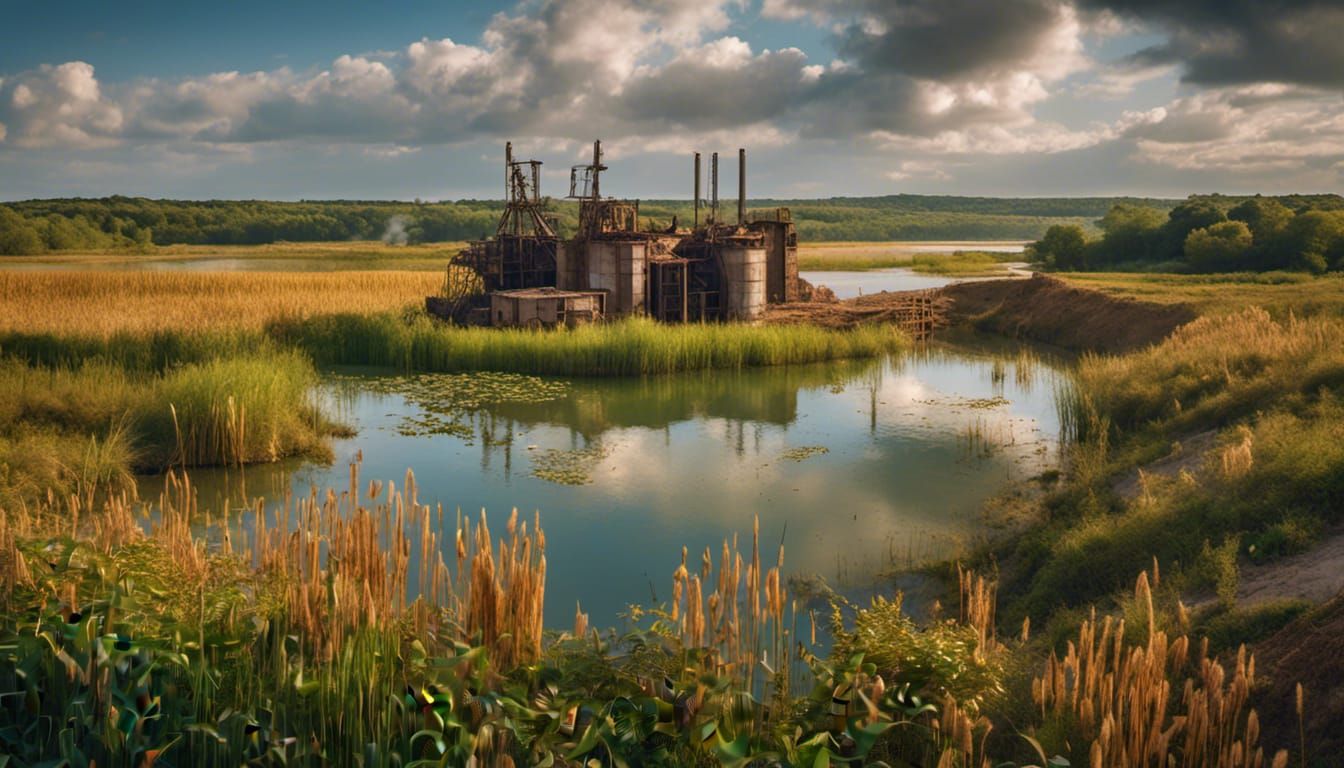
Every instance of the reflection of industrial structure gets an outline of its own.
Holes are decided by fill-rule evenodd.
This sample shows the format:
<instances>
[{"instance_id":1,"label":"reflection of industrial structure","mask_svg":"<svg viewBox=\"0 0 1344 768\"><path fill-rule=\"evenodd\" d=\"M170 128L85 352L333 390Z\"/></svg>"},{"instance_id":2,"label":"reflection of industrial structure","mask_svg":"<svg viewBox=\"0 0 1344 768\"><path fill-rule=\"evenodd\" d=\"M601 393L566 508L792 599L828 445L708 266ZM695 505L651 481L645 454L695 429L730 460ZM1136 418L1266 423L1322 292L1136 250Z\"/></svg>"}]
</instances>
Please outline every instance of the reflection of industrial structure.
<instances>
[{"instance_id":1,"label":"reflection of industrial structure","mask_svg":"<svg viewBox=\"0 0 1344 768\"><path fill-rule=\"evenodd\" d=\"M472 243L450 263L444 295L427 301L430 311L463 322L500 325L572 325L598 318L646 315L665 322L755 320L768 304L799 300L796 233L787 208L746 215L745 150L739 150L738 196L736 222L719 220L718 153L711 156L708 213L702 223L701 158L696 152L692 227L678 229L675 216L669 228L640 230L639 201L601 197L600 187L603 165L601 143L594 142L592 163L571 168L569 198L578 200L578 228L573 238L562 242L539 194L540 161L514 161L511 144L506 145L506 204L494 237Z\"/></svg>"}]
</instances>

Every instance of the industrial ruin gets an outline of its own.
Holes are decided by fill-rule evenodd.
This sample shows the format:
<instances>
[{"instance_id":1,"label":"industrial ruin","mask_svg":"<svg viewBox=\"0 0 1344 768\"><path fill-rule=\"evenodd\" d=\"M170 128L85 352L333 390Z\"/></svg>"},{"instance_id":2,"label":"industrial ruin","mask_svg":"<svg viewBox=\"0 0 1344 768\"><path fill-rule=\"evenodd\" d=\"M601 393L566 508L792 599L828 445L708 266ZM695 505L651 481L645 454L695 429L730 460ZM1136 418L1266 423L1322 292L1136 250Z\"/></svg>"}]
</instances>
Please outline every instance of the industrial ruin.
<instances>
[{"instance_id":1,"label":"industrial ruin","mask_svg":"<svg viewBox=\"0 0 1344 768\"><path fill-rule=\"evenodd\" d=\"M572 166L568 198L578 200L578 227L572 239L560 239L555 219L547 213L540 191L540 160L514 160L511 142L505 149L506 204L493 237L473 242L449 263L443 296L429 297L426 305L433 314L465 324L533 327L572 326L608 318L646 316L665 322L757 321L768 306L803 299L798 271L796 232L788 208L746 212L746 150L738 150L738 192L735 222L720 217L718 152L709 162L709 200L702 199L701 153L694 153L694 217L689 228L678 227L676 218L664 229L641 227L639 201L601 196L603 165L601 141L594 142L592 164Z\"/></svg>"}]
</instances>

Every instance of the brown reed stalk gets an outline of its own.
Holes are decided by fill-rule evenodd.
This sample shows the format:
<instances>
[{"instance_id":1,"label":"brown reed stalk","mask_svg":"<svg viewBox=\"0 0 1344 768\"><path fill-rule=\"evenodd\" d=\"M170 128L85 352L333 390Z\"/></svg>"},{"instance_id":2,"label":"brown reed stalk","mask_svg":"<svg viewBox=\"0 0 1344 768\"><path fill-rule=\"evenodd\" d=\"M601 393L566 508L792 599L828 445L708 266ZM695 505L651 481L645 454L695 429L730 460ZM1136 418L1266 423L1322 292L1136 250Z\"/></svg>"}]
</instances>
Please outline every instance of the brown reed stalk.
<instances>
[{"instance_id":1,"label":"brown reed stalk","mask_svg":"<svg viewBox=\"0 0 1344 768\"><path fill-rule=\"evenodd\" d=\"M1242 647L1229 674L1219 662L1207 656L1207 639L1201 644L1192 673L1187 674L1190 642L1184 635L1171 641L1156 626L1148 577L1144 573L1136 580L1135 597L1148 605L1149 636L1145 646L1124 646L1124 621L1105 616L1098 625L1095 613L1080 626L1077 643L1069 641L1064 658L1052 654L1041 677L1032 680L1032 695L1042 719L1070 723L1088 746L1091 768L1136 768L1153 765L1222 768L1264 768L1264 755L1259 740L1258 714L1247 707L1255 660ZM1170 679L1184 677L1178 696Z\"/></svg>"}]
</instances>

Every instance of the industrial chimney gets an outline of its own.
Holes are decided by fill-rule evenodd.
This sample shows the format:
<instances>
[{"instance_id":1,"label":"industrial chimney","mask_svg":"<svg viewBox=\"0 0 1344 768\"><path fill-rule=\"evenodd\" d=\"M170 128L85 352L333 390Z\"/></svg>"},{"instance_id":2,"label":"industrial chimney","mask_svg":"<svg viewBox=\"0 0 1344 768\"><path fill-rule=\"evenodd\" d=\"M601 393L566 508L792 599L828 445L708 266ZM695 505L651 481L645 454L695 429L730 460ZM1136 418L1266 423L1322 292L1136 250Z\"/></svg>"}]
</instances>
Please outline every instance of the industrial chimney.
<instances>
[{"instance_id":1,"label":"industrial chimney","mask_svg":"<svg viewBox=\"0 0 1344 768\"><path fill-rule=\"evenodd\" d=\"M744 148L739 148L738 196L737 213L737 223L739 227L745 225L746 178L746 156Z\"/></svg>"},{"instance_id":2,"label":"industrial chimney","mask_svg":"<svg viewBox=\"0 0 1344 768\"><path fill-rule=\"evenodd\" d=\"M697 151L694 155L694 215L693 230L699 228L699 220L701 197L701 154Z\"/></svg>"},{"instance_id":3,"label":"industrial chimney","mask_svg":"<svg viewBox=\"0 0 1344 768\"><path fill-rule=\"evenodd\" d=\"M711 214L710 219L711 223L718 224L718 209L719 205L718 186L719 175L718 152L713 152L711 158Z\"/></svg>"}]
</instances>

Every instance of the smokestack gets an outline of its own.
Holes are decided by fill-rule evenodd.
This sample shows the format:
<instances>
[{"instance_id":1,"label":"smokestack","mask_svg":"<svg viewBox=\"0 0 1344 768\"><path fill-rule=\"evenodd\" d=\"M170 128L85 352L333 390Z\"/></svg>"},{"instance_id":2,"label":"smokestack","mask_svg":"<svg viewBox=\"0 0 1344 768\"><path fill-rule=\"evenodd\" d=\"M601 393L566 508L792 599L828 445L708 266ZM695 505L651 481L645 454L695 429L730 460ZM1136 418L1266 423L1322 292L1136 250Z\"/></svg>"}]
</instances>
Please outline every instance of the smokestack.
<instances>
[{"instance_id":1,"label":"smokestack","mask_svg":"<svg viewBox=\"0 0 1344 768\"><path fill-rule=\"evenodd\" d=\"M506 143L505 154L505 166L504 170L505 176L505 200L512 200L512 193L511 172L512 168L512 146L511 141Z\"/></svg>"},{"instance_id":2,"label":"smokestack","mask_svg":"<svg viewBox=\"0 0 1344 768\"><path fill-rule=\"evenodd\" d=\"M594 145L592 188L592 195L593 199L600 199L599 184L599 179L601 167L601 147L600 140L595 140Z\"/></svg>"},{"instance_id":3,"label":"smokestack","mask_svg":"<svg viewBox=\"0 0 1344 768\"><path fill-rule=\"evenodd\" d=\"M699 225L699 221L701 194L701 154L697 151L694 155L694 199L693 206L694 212L693 229L698 229Z\"/></svg>"},{"instance_id":4,"label":"smokestack","mask_svg":"<svg viewBox=\"0 0 1344 768\"><path fill-rule=\"evenodd\" d=\"M745 219L746 181L746 156L744 148L739 148L739 158L737 221L739 227L744 225Z\"/></svg>"},{"instance_id":5,"label":"smokestack","mask_svg":"<svg viewBox=\"0 0 1344 768\"><path fill-rule=\"evenodd\" d=\"M719 173L718 152L713 152L711 158L711 215L710 220L717 225L718 219L718 185Z\"/></svg>"}]
</instances>

